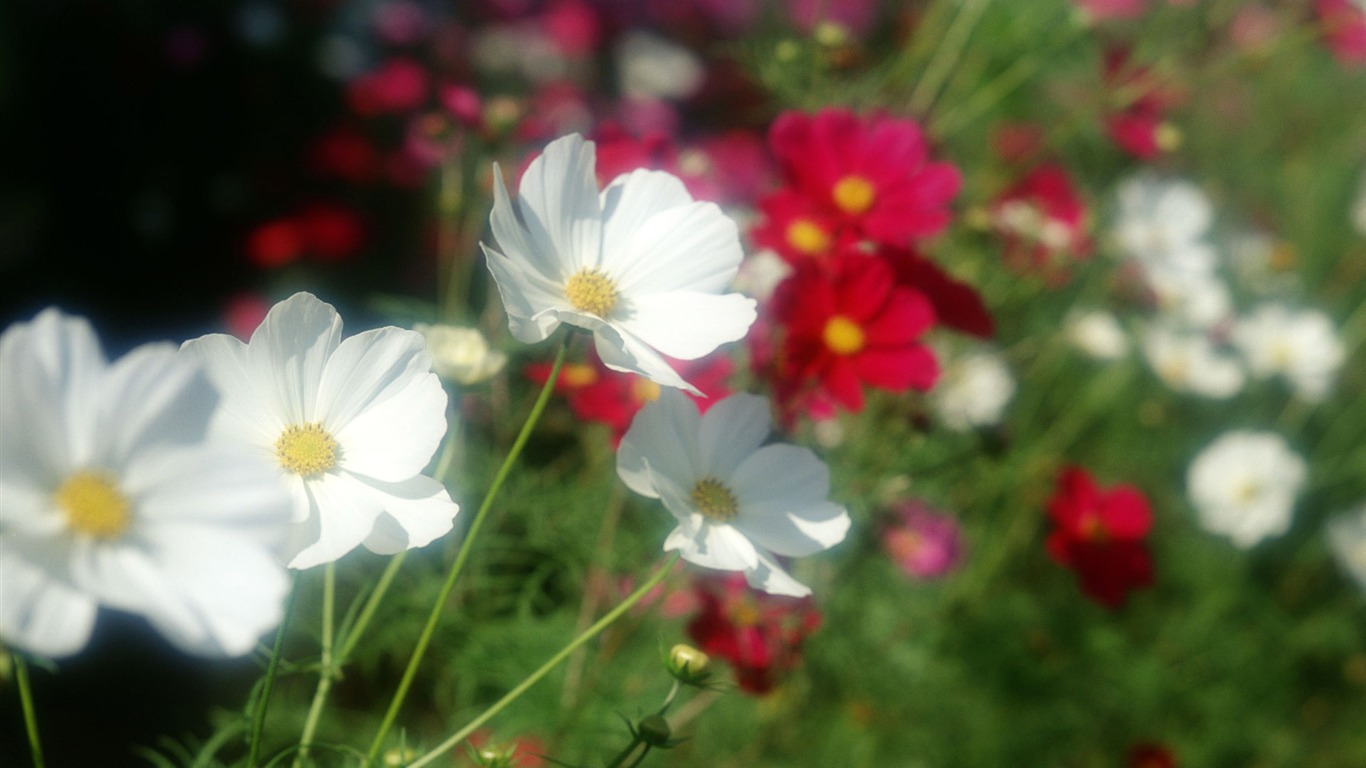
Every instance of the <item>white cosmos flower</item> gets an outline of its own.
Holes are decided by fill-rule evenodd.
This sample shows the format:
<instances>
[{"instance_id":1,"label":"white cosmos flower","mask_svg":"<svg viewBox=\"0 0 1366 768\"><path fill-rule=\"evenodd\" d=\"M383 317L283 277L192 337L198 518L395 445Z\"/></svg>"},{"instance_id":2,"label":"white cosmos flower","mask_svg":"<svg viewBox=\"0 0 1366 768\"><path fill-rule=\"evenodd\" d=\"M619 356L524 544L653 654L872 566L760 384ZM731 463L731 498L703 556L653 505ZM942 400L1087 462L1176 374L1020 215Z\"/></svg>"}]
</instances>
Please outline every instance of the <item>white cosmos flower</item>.
<instances>
[{"instance_id":1,"label":"white cosmos flower","mask_svg":"<svg viewBox=\"0 0 1366 768\"><path fill-rule=\"evenodd\" d=\"M1278 374L1285 376L1299 396L1310 401L1320 401L1328 395L1345 356L1345 351L1332 322L1324 313L1313 310L1295 311L1281 304L1263 304L1235 323L1231 340L1243 355L1252 374L1263 378Z\"/></svg>"},{"instance_id":2,"label":"white cosmos flower","mask_svg":"<svg viewBox=\"0 0 1366 768\"><path fill-rule=\"evenodd\" d=\"M178 356L172 344L145 344L109 365L88 322L48 309L29 322L13 325L0 338L0 642L46 656L66 656L86 646L100 605L141 615L178 647L195 654L245 655L280 619L288 582L277 553L287 531L291 504L270 463L205 438L218 397L199 365Z\"/></svg>"},{"instance_id":3,"label":"white cosmos flower","mask_svg":"<svg viewBox=\"0 0 1366 768\"><path fill-rule=\"evenodd\" d=\"M945 365L943 377L932 392L930 398L941 423L951 430L962 431L998 424L1016 388L1015 380L1001 355L993 350L980 350L957 359L952 359Z\"/></svg>"},{"instance_id":4,"label":"white cosmos flower","mask_svg":"<svg viewBox=\"0 0 1366 768\"><path fill-rule=\"evenodd\" d=\"M1241 389L1245 380L1243 370L1234 358L1218 350L1205 333L1175 329L1161 322L1144 329L1142 344L1144 354L1153 370L1163 382L1173 389L1219 399L1231 397Z\"/></svg>"},{"instance_id":5,"label":"white cosmos flower","mask_svg":"<svg viewBox=\"0 0 1366 768\"><path fill-rule=\"evenodd\" d=\"M523 174L515 209L496 165L491 227L499 249L482 246L506 309L512 334L525 344L543 341L564 322L593 332L600 359L611 369L639 374L661 384L698 393L661 358L660 353L682 360L698 359L725 343L742 338L756 317L755 301L734 293L722 295L735 276L743 255L736 226L715 204L694 201L678 178L664 172L639 170L618 177L599 194L595 179L595 146L575 134L553 141Z\"/></svg>"},{"instance_id":6,"label":"white cosmos flower","mask_svg":"<svg viewBox=\"0 0 1366 768\"><path fill-rule=\"evenodd\" d=\"M787 444L762 445L771 430L769 406L765 398L744 394L730 396L701 415L691 400L675 390L663 390L659 399L640 410L621 442L618 455L618 473L627 486L640 495L660 499L679 522L664 544L665 551L679 550L684 559L707 568L744 572L750 585L771 593L796 596L810 595L810 590L785 572L775 556L796 557L814 554L842 541L851 523L846 509L829 501L829 471L810 450Z\"/></svg>"},{"instance_id":7,"label":"white cosmos flower","mask_svg":"<svg viewBox=\"0 0 1366 768\"><path fill-rule=\"evenodd\" d=\"M1331 550L1342 567L1356 582L1362 590L1366 592L1366 504L1356 510L1339 516L1330 520L1326 527Z\"/></svg>"},{"instance_id":8,"label":"white cosmos flower","mask_svg":"<svg viewBox=\"0 0 1366 768\"><path fill-rule=\"evenodd\" d=\"M439 482L422 474L446 431L446 394L435 374L422 335L393 326L367 331L342 340L342 320L334 308L306 292L275 304L247 344L224 334L212 334L185 343L183 353L202 362L225 398L212 428L254 454L276 461L279 479L293 492L295 528L287 563L294 569L334 561L360 544L377 553L390 554L427 544L451 530L457 507Z\"/></svg>"},{"instance_id":9,"label":"white cosmos flower","mask_svg":"<svg viewBox=\"0 0 1366 768\"><path fill-rule=\"evenodd\" d=\"M1164 319L1197 329L1209 329L1229 317L1232 311L1232 301L1230 292L1223 280L1213 274L1194 272L1181 272L1163 266L1146 270L1145 278L1157 301L1157 309Z\"/></svg>"},{"instance_id":10,"label":"white cosmos flower","mask_svg":"<svg viewBox=\"0 0 1366 768\"><path fill-rule=\"evenodd\" d=\"M1181 273L1209 273L1215 269L1218 253L1204 241L1213 221L1213 209L1209 199L1198 187L1186 180L1169 180L1146 173L1129 179L1118 189L1119 209L1115 232L1119 244L1130 258L1149 268L1164 268Z\"/></svg>"},{"instance_id":11,"label":"white cosmos flower","mask_svg":"<svg viewBox=\"0 0 1366 768\"><path fill-rule=\"evenodd\" d=\"M418 323L412 328L423 336L432 359L434 371L441 377L461 385L468 386L487 380L500 372L508 360L506 355L490 347L487 340L477 329L440 324L431 325Z\"/></svg>"},{"instance_id":12,"label":"white cosmos flower","mask_svg":"<svg viewBox=\"0 0 1366 768\"><path fill-rule=\"evenodd\" d=\"M1206 531L1227 536L1240 548L1248 548L1267 537L1284 533L1289 527L1296 496L1307 475L1307 466L1303 459L1292 451L1281 436L1274 433L1237 430L1222 435L1195 457L1187 471L1187 492Z\"/></svg>"},{"instance_id":13,"label":"white cosmos flower","mask_svg":"<svg viewBox=\"0 0 1366 768\"><path fill-rule=\"evenodd\" d=\"M1109 312L1102 310L1087 310L1070 313L1065 323L1065 329L1068 340L1085 354L1100 360L1117 360L1128 354L1130 344L1128 336L1116 317Z\"/></svg>"}]
</instances>

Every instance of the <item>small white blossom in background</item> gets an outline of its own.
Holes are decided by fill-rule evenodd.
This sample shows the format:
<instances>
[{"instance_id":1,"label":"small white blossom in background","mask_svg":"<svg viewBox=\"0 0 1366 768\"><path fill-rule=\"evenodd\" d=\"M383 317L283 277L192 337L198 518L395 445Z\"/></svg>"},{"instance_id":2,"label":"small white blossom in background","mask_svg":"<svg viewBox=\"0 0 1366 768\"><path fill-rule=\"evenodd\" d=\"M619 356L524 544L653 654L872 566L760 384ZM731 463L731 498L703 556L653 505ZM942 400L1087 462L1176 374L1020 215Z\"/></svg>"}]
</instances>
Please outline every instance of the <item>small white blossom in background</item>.
<instances>
[{"instance_id":1,"label":"small white blossom in background","mask_svg":"<svg viewBox=\"0 0 1366 768\"><path fill-rule=\"evenodd\" d=\"M1328 397L1345 356L1345 351L1332 322L1325 313L1314 310L1293 310L1281 304L1263 304L1236 322L1231 333L1232 342L1243 356L1251 373L1260 379L1280 374L1287 379L1297 396L1312 402L1320 401Z\"/></svg>"},{"instance_id":2,"label":"small white blossom in background","mask_svg":"<svg viewBox=\"0 0 1366 768\"><path fill-rule=\"evenodd\" d=\"M665 551L679 550L685 560L707 568L744 572L750 586L775 594L805 597L811 590L788 574L775 556L802 557L827 549L843 540L851 523L845 508L828 500L830 470L810 450L789 444L763 444L771 432L770 407L766 399L743 393L718 402L702 416L691 400L676 390L664 390L658 399L640 410L621 442L618 454L618 475L636 493L661 500L679 523L664 543Z\"/></svg>"},{"instance_id":3,"label":"small white blossom in background","mask_svg":"<svg viewBox=\"0 0 1366 768\"><path fill-rule=\"evenodd\" d=\"M1228 288L1220 278L1212 274L1178 272L1164 267L1147 271L1146 280L1156 300L1158 312L1165 321L1196 329L1207 330L1229 318L1232 313L1232 299Z\"/></svg>"},{"instance_id":4,"label":"small white blossom in background","mask_svg":"<svg viewBox=\"0 0 1366 768\"><path fill-rule=\"evenodd\" d=\"M543 341L563 323L592 331L600 360L613 370L639 374L659 384L701 394L677 374L661 354L685 361L700 358L725 343L742 339L756 318L756 301L736 293L724 294L734 279L743 256L736 224L713 203L694 201L680 180L666 172L639 170L619 176L599 193L595 178L595 145L575 133L552 142L528 167L521 180L515 209L495 164L494 205L489 221L499 249L480 244L504 304L512 334L525 344Z\"/></svg>"},{"instance_id":5,"label":"small white blossom in background","mask_svg":"<svg viewBox=\"0 0 1366 768\"><path fill-rule=\"evenodd\" d=\"M1173 328L1159 322L1146 328L1142 337L1142 348L1149 365L1162 381L1172 389L1218 399L1228 398L1240 391L1245 383L1245 374L1235 358L1217 349L1206 334Z\"/></svg>"},{"instance_id":6,"label":"small white blossom in background","mask_svg":"<svg viewBox=\"0 0 1366 768\"><path fill-rule=\"evenodd\" d=\"M507 355L490 348L487 340L477 329L440 324L415 324L412 329L423 336L432 359L434 372L439 376L460 385L469 386L486 380L498 374L507 363Z\"/></svg>"},{"instance_id":7,"label":"small white blossom in background","mask_svg":"<svg viewBox=\"0 0 1366 768\"><path fill-rule=\"evenodd\" d=\"M1351 576L1362 590L1366 592L1366 504L1355 511L1346 513L1330 520L1325 526L1331 550L1344 571Z\"/></svg>"},{"instance_id":8,"label":"small white blossom in background","mask_svg":"<svg viewBox=\"0 0 1366 768\"><path fill-rule=\"evenodd\" d=\"M772 295L778 284L792 274L793 269L781 256L769 249L762 249L748 256L742 261L732 285L732 289L756 299L761 302L767 301Z\"/></svg>"},{"instance_id":9,"label":"small white blossom in background","mask_svg":"<svg viewBox=\"0 0 1366 768\"><path fill-rule=\"evenodd\" d=\"M931 402L940 423L952 430L963 431L998 424L1016 389L1016 382L1003 358L996 351L980 350L947 361L940 380L931 392Z\"/></svg>"},{"instance_id":10,"label":"small white blossom in background","mask_svg":"<svg viewBox=\"0 0 1366 768\"><path fill-rule=\"evenodd\" d=\"M1167 180L1148 172L1125 181L1118 190L1119 210L1114 232L1117 242L1126 255L1148 270L1165 270L1177 274L1212 273L1217 265L1217 252L1205 240L1213 221L1213 209L1209 199L1198 187L1186 180Z\"/></svg>"},{"instance_id":11,"label":"small white blossom in background","mask_svg":"<svg viewBox=\"0 0 1366 768\"><path fill-rule=\"evenodd\" d=\"M1111 313L1101 310L1087 310L1071 312L1064 324L1067 339L1082 352L1096 359L1108 361L1121 359L1128 354L1130 346L1129 337L1116 317Z\"/></svg>"},{"instance_id":12,"label":"small white blossom in background","mask_svg":"<svg viewBox=\"0 0 1366 768\"><path fill-rule=\"evenodd\" d=\"M298 293L273 307L247 344L224 334L212 334L185 343L181 353L204 364L225 400L212 426L215 432L237 443L244 452L276 461L277 481L293 492L295 524L287 563L294 569L335 561L360 544L381 555L426 545L450 531L458 509L441 483L422 474L446 432L446 393L434 373L423 336L413 331L390 327L367 331L342 340L342 320L334 308L308 293Z\"/></svg>"},{"instance_id":13,"label":"small white blossom in background","mask_svg":"<svg viewBox=\"0 0 1366 768\"><path fill-rule=\"evenodd\" d=\"M0 338L0 642L52 658L76 653L87 644L100 606L142 615L175 645L190 653L213 656L247 654L279 620L289 581L277 558L289 525L291 501L269 461L205 438L219 397L199 366L177 355L173 344L147 344L108 364L87 321L48 309L29 322L12 325Z\"/></svg>"},{"instance_id":14,"label":"small white blossom in background","mask_svg":"<svg viewBox=\"0 0 1366 768\"><path fill-rule=\"evenodd\" d=\"M1240 430L1226 433L1215 440L1192 461L1187 474L1187 491L1203 528L1212 533L1227 536L1240 548L1249 548L1265 538L1282 534L1289 528L1296 497L1307 476L1307 466L1304 460L1290 449L1283 438L1275 433Z\"/></svg>"},{"instance_id":15,"label":"small white blossom in background","mask_svg":"<svg viewBox=\"0 0 1366 768\"><path fill-rule=\"evenodd\" d=\"M621 90L627 97L654 99L681 99L689 97L701 87L705 73L702 62L692 50L653 33L637 29L622 35L615 52Z\"/></svg>"}]
</instances>

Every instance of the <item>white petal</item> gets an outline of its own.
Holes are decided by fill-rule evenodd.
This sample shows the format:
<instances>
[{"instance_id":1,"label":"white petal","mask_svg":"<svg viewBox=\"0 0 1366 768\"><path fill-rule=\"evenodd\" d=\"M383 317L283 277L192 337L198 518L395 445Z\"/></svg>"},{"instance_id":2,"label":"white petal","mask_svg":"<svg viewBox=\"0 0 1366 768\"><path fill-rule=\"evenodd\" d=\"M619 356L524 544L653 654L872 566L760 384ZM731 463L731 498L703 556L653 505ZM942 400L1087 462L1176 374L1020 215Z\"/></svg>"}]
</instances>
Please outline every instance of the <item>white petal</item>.
<instances>
[{"instance_id":1,"label":"white petal","mask_svg":"<svg viewBox=\"0 0 1366 768\"><path fill-rule=\"evenodd\" d=\"M447 430L446 411L447 398L445 391L433 373L422 378L410 380L409 384L394 396L372 406L335 435L341 447L340 467L344 470L389 482L399 482L421 472L431 460Z\"/></svg>"},{"instance_id":2,"label":"white petal","mask_svg":"<svg viewBox=\"0 0 1366 768\"><path fill-rule=\"evenodd\" d=\"M497 244L501 252L508 254L529 271L547 279L556 280L562 277L565 269L558 259L552 243L546 242L534 242L518 219L513 205L509 198L499 165L494 163L494 204L490 216L490 224Z\"/></svg>"},{"instance_id":3,"label":"white petal","mask_svg":"<svg viewBox=\"0 0 1366 768\"><path fill-rule=\"evenodd\" d=\"M385 512L376 519L373 529L363 543L370 550L379 554L394 554L408 549L425 546L451 531L458 507L451 499L446 489L434 479L419 475L399 483L370 483L372 490L381 495Z\"/></svg>"},{"instance_id":4,"label":"white petal","mask_svg":"<svg viewBox=\"0 0 1366 768\"><path fill-rule=\"evenodd\" d=\"M487 265L497 287L509 320L509 328L515 338L524 343L536 343L545 339L560 325L560 319L552 310L567 306L562 287L520 265L497 251L481 244Z\"/></svg>"},{"instance_id":5,"label":"white petal","mask_svg":"<svg viewBox=\"0 0 1366 768\"><path fill-rule=\"evenodd\" d=\"M696 446L699 452L698 477L709 475L728 483L733 473L771 434L771 417L767 398L746 394L736 394L717 402L701 418Z\"/></svg>"},{"instance_id":6,"label":"white petal","mask_svg":"<svg viewBox=\"0 0 1366 768\"><path fill-rule=\"evenodd\" d=\"M603 266L611 274L623 274L640 254L632 250L633 241L637 233L650 218L663 211L690 205L694 201L681 180L667 172L639 169L615 178L602 193L601 202L603 213Z\"/></svg>"},{"instance_id":7,"label":"white petal","mask_svg":"<svg viewBox=\"0 0 1366 768\"><path fill-rule=\"evenodd\" d=\"M202 442L220 398L203 370L193 358L179 355L175 347L168 344L147 344L132 350L110 366L100 391L101 411L98 429L107 436L107 455L116 468L139 451L158 444L189 445Z\"/></svg>"},{"instance_id":8,"label":"white petal","mask_svg":"<svg viewBox=\"0 0 1366 768\"><path fill-rule=\"evenodd\" d=\"M851 524L846 509L828 501L829 475L826 465L807 449L785 444L764 446L755 452L736 469L731 483L742 511L733 524L748 536L759 546L784 556L805 556L827 549L843 540Z\"/></svg>"},{"instance_id":9,"label":"white petal","mask_svg":"<svg viewBox=\"0 0 1366 768\"><path fill-rule=\"evenodd\" d=\"M675 390L662 390L658 399L644 406L636 415L620 443L617 456L617 473L630 490L650 498L660 498L653 475L657 474L669 478L680 484L695 482L702 474L696 463L698 455L698 431L701 417L695 405L685 396Z\"/></svg>"},{"instance_id":10,"label":"white petal","mask_svg":"<svg viewBox=\"0 0 1366 768\"><path fill-rule=\"evenodd\" d=\"M629 236L619 236L604 255L608 273L615 279L620 293L631 296L685 290L716 294L725 290L733 281L743 257L736 224L713 203L696 202L663 210L648 216L643 209L648 201L622 200L615 214L629 222L640 221Z\"/></svg>"},{"instance_id":11,"label":"white petal","mask_svg":"<svg viewBox=\"0 0 1366 768\"><path fill-rule=\"evenodd\" d=\"M795 597L804 597L811 594L811 590L790 576L778 563L775 559L761 552L759 556L759 563L756 568L746 571L747 583L752 587L773 594Z\"/></svg>"},{"instance_id":12,"label":"white petal","mask_svg":"<svg viewBox=\"0 0 1366 768\"><path fill-rule=\"evenodd\" d=\"M563 267L560 278L565 278L581 269L599 266L601 243L601 211L595 173L595 146L576 133L551 142L527 168L519 186L519 206L532 248L555 254L554 261Z\"/></svg>"},{"instance_id":13,"label":"white petal","mask_svg":"<svg viewBox=\"0 0 1366 768\"><path fill-rule=\"evenodd\" d=\"M614 370L639 374L663 386L679 389L701 395L700 391L682 379L674 369L650 346L620 326L607 325L594 332L595 347L599 357L606 366Z\"/></svg>"},{"instance_id":14,"label":"white petal","mask_svg":"<svg viewBox=\"0 0 1366 768\"><path fill-rule=\"evenodd\" d=\"M47 657L67 656L81 650L87 643L94 625L97 609L95 601L27 561L21 553L0 548L0 622L0 640L7 644Z\"/></svg>"},{"instance_id":15,"label":"white petal","mask_svg":"<svg viewBox=\"0 0 1366 768\"><path fill-rule=\"evenodd\" d=\"M268 380L253 378L248 363L248 346L236 338L225 334L210 334L185 342L180 353L196 360L204 367L222 397L211 426L213 434L248 445L271 446L287 426L284 413L272 410L271 405L275 400L274 384Z\"/></svg>"},{"instance_id":16,"label":"white petal","mask_svg":"<svg viewBox=\"0 0 1366 768\"><path fill-rule=\"evenodd\" d=\"M208 444L203 446L162 451L145 451L136 457L121 480L124 490L136 500L138 523L150 527L182 526L231 530L239 534L254 536L262 545L279 546L294 512L294 501L289 490L290 478L268 459L226 444Z\"/></svg>"},{"instance_id":17,"label":"white petal","mask_svg":"<svg viewBox=\"0 0 1366 768\"><path fill-rule=\"evenodd\" d=\"M337 560L360 544L373 529L375 520L383 510L382 503L364 482L345 473L328 473L320 479L307 481L306 487L315 508L318 528L318 538L293 557L288 564L290 568L302 569Z\"/></svg>"},{"instance_id":18,"label":"white petal","mask_svg":"<svg viewBox=\"0 0 1366 768\"><path fill-rule=\"evenodd\" d=\"M679 359L692 360L709 354L722 344L744 338L757 316L755 300L735 293L722 295L689 291L632 296L614 318L617 325L660 352Z\"/></svg>"},{"instance_id":19,"label":"white petal","mask_svg":"<svg viewBox=\"0 0 1366 768\"><path fill-rule=\"evenodd\" d=\"M686 535L681 527L675 530L665 542L664 551L679 550L684 560L703 567L729 571L746 570L760 567L759 554L752 543L742 534L729 525L703 524L692 536Z\"/></svg>"},{"instance_id":20,"label":"white petal","mask_svg":"<svg viewBox=\"0 0 1366 768\"><path fill-rule=\"evenodd\" d=\"M314 409L315 399L327 360L341 343L342 321L336 309L308 293L298 293L274 306L254 334L248 347L247 358L252 379L267 383L271 411L280 414L289 426L315 421Z\"/></svg>"}]
</instances>

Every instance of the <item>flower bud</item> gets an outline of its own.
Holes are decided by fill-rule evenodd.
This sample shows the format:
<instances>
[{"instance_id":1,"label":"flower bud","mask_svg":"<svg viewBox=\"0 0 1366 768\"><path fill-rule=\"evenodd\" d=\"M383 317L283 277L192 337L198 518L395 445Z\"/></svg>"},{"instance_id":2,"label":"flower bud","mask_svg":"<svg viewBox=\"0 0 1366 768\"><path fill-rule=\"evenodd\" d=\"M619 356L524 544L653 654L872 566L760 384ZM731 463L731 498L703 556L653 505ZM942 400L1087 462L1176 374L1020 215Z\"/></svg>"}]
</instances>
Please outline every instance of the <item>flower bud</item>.
<instances>
[{"instance_id":1,"label":"flower bud","mask_svg":"<svg viewBox=\"0 0 1366 768\"><path fill-rule=\"evenodd\" d=\"M412 748L394 748L385 752L382 757L382 765L388 767L393 767L404 766L418 757L418 753L416 749Z\"/></svg>"},{"instance_id":2,"label":"flower bud","mask_svg":"<svg viewBox=\"0 0 1366 768\"><path fill-rule=\"evenodd\" d=\"M414 329L423 335L432 358L434 371L441 377L462 385L470 385L486 380L499 372L506 363L506 355L490 348L486 339L475 329L444 325L416 324Z\"/></svg>"},{"instance_id":3,"label":"flower bud","mask_svg":"<svg viewBox=\"0 0 1366 768\"><path fill-rule=\"evenodd\" d=\"M666 719L657 713L646 717L637 724L636 732L641 741L652 747L667 748L674 745L670 742L671 734L671 728Z\"/></svg>"},{"instance_id":4,"label":"flower bud","mask_svg":"<svg viewBox=\"0 0 1366 768\"><path fill-rule=\"evenodd\" d=\"M709 656L705 653L698 649L686 644L676 644L670 651L666 664L668 672L682 682L693 685L700 684L709 674Z\"/></svg>"}]
</instances>

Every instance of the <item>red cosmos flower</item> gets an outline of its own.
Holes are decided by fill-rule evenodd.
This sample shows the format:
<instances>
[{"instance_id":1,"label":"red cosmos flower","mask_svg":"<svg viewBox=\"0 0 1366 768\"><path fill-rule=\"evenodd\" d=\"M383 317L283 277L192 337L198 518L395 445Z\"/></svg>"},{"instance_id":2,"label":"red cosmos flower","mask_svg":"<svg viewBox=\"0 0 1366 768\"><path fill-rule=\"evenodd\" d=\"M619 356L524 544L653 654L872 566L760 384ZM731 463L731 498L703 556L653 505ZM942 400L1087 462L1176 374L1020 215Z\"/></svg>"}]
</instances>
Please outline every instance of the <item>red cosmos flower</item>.
<instances>
[{"instance_id":1,"label":"red cosmos flower","mask_svg":"<svg viewBox=\"0 0 1366 768\"><path fill-rule=\"evenodd\" d=\"M1046 540L1047 551L1056 562L1074 570L1084 593L1092 599L1113 609L1123 604L1129 591L1150 586L1153 580L1152 562L1144 540L1151 526L1152 516L1146 499L1135 487L1119 484L1109 489L1101 489L1087 471L1078 467L1068 467L1060 474L1057 490L1047 506L1056 527Z\"/></svg>"},{"instance_id":2,"label":"red cosmos flower","mask_svg":"<svg viewBox=\"0 0 1366 768\"><path fill-rule=\"evenodd\" d=\"M1066 169L1054 164L1045 164L1036 168L999 196L991 206L990 215L992 226L1005 241L1005 257L1007 264L1022 270L1040 270L1047 281L1057 284L1068 278L1066 266L1073 260L1086 258L1091 254L1092 244L1087 232L1088 211L1084 201L1077 192Z\"/></svg>"},{"instance_id":3,"label":"red cosmos flower","mask_svg":"<svg viewBox=\"0 0 1366 768\"><path fill-rule=\"evenodd\" d=\"M961 175L952 164L929 161L929 146L916 122L880 114L860 117L845 109L826 109L814 115L789 111L779 116L770 129L769 143L789 187L812 203L815 210L833 221L838 229L852 230L857 238L903 246L911 239L936 235L947 226L952 216L948 206L961 187Z\"/></svg>"},{"instance_id":4,"label":"red cosmos flower","mask_svg":"<svg viewBox=\"0 0 1366 768\"><path fill-rule=\"evenodd\" d=\"M812 390L828 395L847 409L858 411L864 407L863 383L899 393L911 388L929 390L939 377L939 366L932 352L918 340L936 321L930 301L913 289L896 285L892 269L880 259L846 253L828 271L807 263L776 288L771 304L772 316L782 335L774 365L775 391L789 408Z\"/></svg>"},{"instance_id":5,"label":"red cosmos flower","mask_svg":"<svg viewBox=\"0 0 1366 768\"><path fill-rule=\"evenodd\" d=\"M744 692L760 695L770 692L780 680L800 662L801 647L807 637L820 626L821 616L810 597L798 598L770 595L747 587L743 574L698 578L695 586L702 608L688 625L687 632L700 650L712 656L726 659L733 669L739 688Z\"/></svg>"},{"instance_id":6,"label":"red cosmos flower","mask_svg":"<svg viewBox=\"0 0 1366 768\"><path fill-rule=\"evenodd\" d=\"M1113 50L1106 55L1104 66L1105 85L1113 93L1138 94L1123 103L1105 119L1106 131L1117 146L1137 158L1146 160L1176 149L1181 140L1179 130L1166 120L1167 114L1180 100L1181 96L1171 84L1163 81L1148 68L1132 66L1128 50Z\"/></svg>"},{"instance_id":7,"label":"red cosmos flower","mask_svg":"<svg viewBox=\"0 0 1366 768\"><path fill-rule=\"evenodd\" d=\"M411 111L423 105L428 98L429 86L429 76L425 67L415 60L404 57L396 57L385 62L375 71L362 75L348 84L346 95L349 106L356 113L363 116Z\"/></svg>"},{"instance_id":8,"label":"red cosmos flower","mask_svg":"<svg viewBox=\"0 0 1366 768\"><path fill-rule=\"evenodd\" d=\"M612 431L612 445L617 445L636 414L646 404L658 398L661 386L641 376L611 370L603 364L594 352L590 351L589 361L585 363L566 363L562 368L554 391L567 397L571 409L577 417L585 421L606 424ZM704 393L702 397L690 395L703 413L713 404L731 393L726 384L734 369L733 360L723 355L712 355L697 360L683 361L667 358L672 366ZM551 365L546 362L527 365L526 374L530 380L543 384L550 375Z\"/></svg>"},{"instance_id":9,"label":"red cosmos flower","mask_svg":"<svg viewBox=\"0 0 1366 768\"><path fill-rule=\"evenodd\" d=\"M271 268L283 266L308 255L327 261L342 260L354 254L364 244L365 232L359 215L350 209L336 204L318 202L307 206L293 216L279 218L260 225L248 235L246 249L249 260L258 267Z\"/></svg>"},{"instance_id":10,"label":"red cosmos flower","mask_svg":"<svg viewBox=\"0 0 1366 768\"><path fill-rule=\"evenodd\" d=\"M1323 25L1327 44L1341 65L1348 68L1358 68L1366 66L1366 9L1350 0L1317 0L1315 7L1318 15Z\"/></svg>"}]
</instances>

